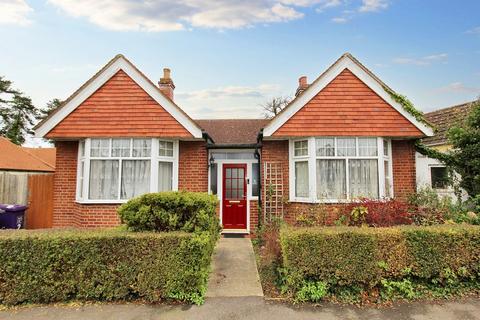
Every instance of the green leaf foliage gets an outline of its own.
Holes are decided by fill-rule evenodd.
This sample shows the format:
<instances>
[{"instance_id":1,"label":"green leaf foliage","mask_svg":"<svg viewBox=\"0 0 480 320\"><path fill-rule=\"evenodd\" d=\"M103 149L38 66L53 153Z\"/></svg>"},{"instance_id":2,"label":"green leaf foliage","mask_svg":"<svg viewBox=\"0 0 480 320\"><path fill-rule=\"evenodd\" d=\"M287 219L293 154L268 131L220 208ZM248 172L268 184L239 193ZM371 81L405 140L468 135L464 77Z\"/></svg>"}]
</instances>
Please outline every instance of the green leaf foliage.
<instances>
[{"instance_id":1,"label":"green leaf foliage","mask_svg":"<svg viewBox=\"0 0 480 320\"><path fill-rule=\"evenodd\" d=\"M292 296L302 300L317 301L322 296L337 296L340 292L351 301L356 301L351 292L379 292L382 299L389 300L397 298L412 299L430 295L443 296L467 287L480 287L480 227L464 225L443 225L426 227L408 226L385 228L325 227L321 228L300 228L286 227L281 230L280 237L285 277L285 282Z\"/></svg>"},{"instance_id":2,"label":"green leaf foliage","mask_svg":"<svg viewBox=\"0 0 480 320\"><path fill-rule=\"evenodd\" d=\"M74 300L87 301L91 300L118 301L140 299L150 302L157 302L167 299L172 299L201 304L205 293L211 257L217 236L206 232L195 233L173 232L168 233L150 232L130 232L117 229L95 230L60 230L38 231L27 230L11 231L0 231L0 255L2 259L0 266L0 304L13 305L25 303L48 303Z\"/></svg>"},{"instance_id":3,"label":"green leaf foliage","mask_svg":"<svg viewBox=\"0 0 480 320\"><path fill-rule=\"evenodd\" d=\"M119 207L118 212L122 222L126 224L128 228L134 231L174 231L179 230L187 232L206 231L217 234L220 230L220 226L216 211L216 206L218 202L216 196L205 193L191 192L179 191L181 192L163 192L146 194L131 200Z\"/></svg>"},{"instance_id":4,"label":"green leaf foliage","mask_svg":"<svg viewBox=\"0 0 480 320\"><path fill-rule=\"evenodd\" d=\"M412 102L405 96L397 93L387 87L384 87L384 89L391 97L394 100L402 106L404 110L408 112L410 114L418 121L428 126L429 128L432 125L425 120L423 112L417 109L416 108Z\"/></svg>"}]
</instances>

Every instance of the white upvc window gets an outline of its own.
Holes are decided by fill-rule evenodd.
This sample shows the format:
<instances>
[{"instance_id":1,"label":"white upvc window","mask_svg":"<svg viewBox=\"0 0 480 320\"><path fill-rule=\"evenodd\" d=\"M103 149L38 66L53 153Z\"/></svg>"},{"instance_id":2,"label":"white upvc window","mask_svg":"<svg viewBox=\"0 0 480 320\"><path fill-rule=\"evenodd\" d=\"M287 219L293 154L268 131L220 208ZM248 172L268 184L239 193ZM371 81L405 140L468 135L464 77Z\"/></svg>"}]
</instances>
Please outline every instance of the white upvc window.
<instances>
[{"instance_id":1,"label":"white upvc window","mask_svg":"<svg viewBox=\"0 0 480 320\"><path fill-rule=\"evenodd\" d=\"M310 137L290 140L290 200L301 202L344 202L362 198L369 198L376 199L393 197L393 191L391 149L391 140L374 137Z\"/></svg>"},{"instance_id":2,"label":"white upvc window","mask_svg":"<svg viewBox=\"0 0 480 320\"><path fill-rule=\"evenodd\" d=\"M121 203L139 195L151 192L174 190L178 190L178 141L161 140L153 138L87 138L79 142L77 174L77 201L83 203Z\"/></svg>"}]
</instances>

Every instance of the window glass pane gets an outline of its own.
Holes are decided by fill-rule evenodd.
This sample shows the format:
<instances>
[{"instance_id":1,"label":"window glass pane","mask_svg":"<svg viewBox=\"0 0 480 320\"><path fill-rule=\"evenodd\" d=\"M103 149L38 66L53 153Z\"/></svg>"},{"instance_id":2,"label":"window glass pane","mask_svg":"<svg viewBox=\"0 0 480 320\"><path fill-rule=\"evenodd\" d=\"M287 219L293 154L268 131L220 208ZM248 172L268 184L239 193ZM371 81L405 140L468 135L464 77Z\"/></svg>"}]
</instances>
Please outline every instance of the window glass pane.
<instances>
[{"instance_id":1,"label":"window glass pane","mask_svg":"<svg viewBox=\"0 0 480 320\"><path fill-rule=\"evenodd\" d=\"M173 163L171 162L159 162L158 179L158 190L159 192L166 191L171 191L172 189L173 175Z\"/></svg>"},{"instance_id":2,"label":"window glass pane","mask_svg":"<svg viewBox=\"0 0 480 320\"><path fill-rule=\"evenodd\" d=\"M355 156L356 154L356 139L354 138L337 138L337 155L340 156Z\"/></svg>"},{"instance_id":3,"label":"window glass pane","mask_svg":"<svg viewBox=\"0 0 480 320\"><path fill-rule=\"evenodd\" d=\"M218 164L216 163L214 163L210 165L210 190L212 194L216 195L217 193L217 176Z\"/></svg>"},{"instance_id":4,"label":"window glass pane","mask_svg":"<svg viewBox=\"0 0 480 320\"><path fill-rule=\"evenodd\" d=\"M297 197L301 197L308 198L309 196L309 187L308 166L308 162L306 161L302 161L300 162L295 162L295 196Z\"/></svg>"},{"instance_id":5,"label":"window glass pane","mask_svg":"<svg viewBox=\"0 0 480 320\"><path fill-rule=\"evenodd\" d=\"M83 140L81 140L79 144L80 152L80 156L83 157L85 156L85 141Z\"/></svg>"},{"instance_id":6,"label":"window glass pane","mask_svg":"<svg viewBox=\"0 0 480 320\"><path fill-rule=\"evenodd\" d=\"M319 138L317 139L316 140L316 152L317 156L335 156L335 142L334 138Z\"/></svg>"},{"instance_id":7,"label":"window glass pane","mask_svg":"<svg viewBox=\"0 0 480 320\"><path fill-rule=\"evenodd\" d=\"M173 142L169 141L159 141L159 156L166 157L173 157Z\"/></svg>"},{"instance_id":8,"label":"window glass pane","mask_svg":"<svg viewBox=\"0 0 480 320\"><path fill-rule=\"evenodd\" d=\"M129 157L130 155L130 144L131 140L129 139L112 139L112 157Z\"/></svg>"},{"instance_id":9,"label":"window glass pane","mask_svg":"<svg viewBox=\"0 0 480 320\"><path fill-rule=\"evenodd\" d=\"M388 156L389 154L388 142L387 140L383 140L383 150L384 156Z\"/></svg>"},{"instance_id":10,"label":"window glass pane","mask_svg":"<svg viewBox=\"0 0 480 320\"><path fill-rule=\"evenodd\" d=\"M448 187L449 178L447 168L445 167L431 167L431 182L432 188L439 189L444 189Z\"/></svg>"},{"instance_id":11,"label":"window glass pane","mask_svg":"<svg viewBox=\"0 0 480 320\"><path fill-rule=\"evenodd\" d=\"M354 160L352 159L348 161L349 171L349 191L351 199L360 198L378 198L378 160Z\"/></svg>"},{"instance_id":12,"label":"window glass pane","mask_svg":"<svg viewBox=\"0 0 480 320\"><path fill-rule=\"evenodd\" d=\"M134 139L133 142L133 157L150 157L151 153L151 139Z\"/></svg>"},{"instance_id":13,"label":"window glass pane","mask_svg":"<svg viewBox=\"0 0 480 320\"><path fill-rule=\"evenodd\" d=\"M119 179L119 160L91 160L90 164L89 193L89 199L95 200L98 199L110 200L114 199L118 199Z\"/></svg>"},{"instance_id":14,"label":"window glass pane","mask_svg":"<svg viewBox=\"0 0 480 320\"><path fill-rule=\"evenodd\" d=\"M378 152L377 147L377 139L375 138L360 138L358 139L359 147L359 156L377 156Z\"/></svg>"},{"instance_id":15,"label":"window glass pane","mask_svg":"<svg viewBox=\"0 0 480 320\"><path fill-rule=\"evenodd\" d=\"M121 190L121 199L129 199L134 197L140 195L150 192L150 160L123 160L122 163Z\"/></svg>"},{"instance_id":16,"label":"window glass pane","mask_svg":"<svg viewBox=\"0 0 480 320\"><path fill-rule=\"evenodd\" d=\"M110 139L91 139L91 151L90 156L93 157L109 157L110 151Z\"/></svg>"},{"instance_id":17,"label":"window glass pane","mask_svg":"<svg viewBox=\"0 0 480 320\"><path fill-rule=\"evenodd\" d=\"M79 198L82 199L83 199L83 192L84 174L84 161L81 161L80 164L79 181Z\"/></svg>"},{"instance_id":18,"label":"window glass pane","mask_svg":"<svg viewBox=\"0 0 480 320\"><path fill-rule=\"evenodd\" d=\"M300 141L295 141L294 144L294 156L307 156L308 154L308 142L307 140L304 140Z\"/></svg>"},{"instance_id":19,"label":"window glass pane","mask_svg":"<svg viewBox=\"0 0 480 320\"><path fill-rule=\"evenodd\" d=\"M384 161L384 165L385 189L385 197L389 198L390 196L391 198L391 188L390 184L389 167L389 161Z\"/></svg>"},{"instance_id":20,"label":"window glass pane","mask_svg":"<svg viewBox=\"0 0 480 320\"><path fill-rule=\"evenodd\" d=\"M317 188L317 199L321 200L338 199L346 199L346 169L345 160L316 160L317 172L316 182Z\"/></svg>"},{"instance_id":21,"label":"window glass pane","mask_svg":"<svg viewBox=\"0 0 480 320\"><path fill-rule=\"evenodd\" d=\"M257 163L253 163L252 166L252 183L251 181L252 189L252 196L254 196L254 197L259 195L259 164Z\"/></svg>"}]
</instances>

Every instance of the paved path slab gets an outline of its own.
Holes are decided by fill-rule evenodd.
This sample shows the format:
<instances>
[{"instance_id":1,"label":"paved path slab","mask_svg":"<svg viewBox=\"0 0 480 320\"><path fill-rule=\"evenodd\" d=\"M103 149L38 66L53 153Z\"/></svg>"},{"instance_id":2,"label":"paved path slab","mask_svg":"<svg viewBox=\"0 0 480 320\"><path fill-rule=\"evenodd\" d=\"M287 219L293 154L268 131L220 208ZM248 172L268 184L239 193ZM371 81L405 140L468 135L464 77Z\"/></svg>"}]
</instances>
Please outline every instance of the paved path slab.
<instances>
[{"instance_id":1,"label":"paved path slab","mask_svg":"<svg viewBox=\"0 0 480 320\"><path fill-rule=\"evenodd\" d=\"M253 248L250 239L246 238L221 238L217 244L213 259L213 270L208 284L207 297L235 297L258 296L263 296L263 293L256 265Z\"/></svg>"}]
</instances>

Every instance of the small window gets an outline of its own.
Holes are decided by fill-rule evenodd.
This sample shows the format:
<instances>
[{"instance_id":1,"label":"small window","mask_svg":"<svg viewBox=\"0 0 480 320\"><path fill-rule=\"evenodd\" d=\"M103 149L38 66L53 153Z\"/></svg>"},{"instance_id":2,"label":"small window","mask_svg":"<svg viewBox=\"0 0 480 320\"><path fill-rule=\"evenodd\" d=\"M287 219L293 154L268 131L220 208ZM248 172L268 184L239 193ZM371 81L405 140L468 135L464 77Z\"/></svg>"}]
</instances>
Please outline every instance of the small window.
<instances>
[{"instance_id":1,"label":"small window","mask_svg":"<svg viewBox=\"0 0 480 320\"><path fill-rule=\"evenodd\" d=\"M166 191L170 191L172 190L173 168L173 163L171 162L159 162L158 175L158 190L159 192Z\"/></svg>"},{"instance_id":2,"label":"small window","mask_svg":"<svg viewBox=\"0 0 480 320\"><path fill-rule=\"evenodd\" d=\"M173 142L169 141L159 141L159 156L164 157L173 157Z\"/></svg>"},{"instance_id":3,"label":"small window","mask_svg":"<svg viewBox=\"0 0 480 320\"><path fill-rule=\"evenodd\" d=\"M92 139L91 142L91 151L90 156L93 157L109 157L110 153L110 139Z\"/></svg>"},{"instance_id":4,"label":"small window","mask_svg":"<svg viewBox=\"0 0 480 320\"><path fill-rule=\"evenodd\" d=\"M305 198L309 197L309 185L308 166L308 162L306 161L297 161L299 162L295 162L295 196Z\"/></svg>"},{"instance_id":5,"label":"small window","mask_svg":"<svg viewBox=\"0 0 480 320\"><path fill-rule=\"evenodd\" d=\"M260 176L259 168L259 164L257 163L253 163L252 166L252 184L251 182L252 188L252 196L255 197L259 196L259 174Z\"/></svg>"},{"instance_id":6,"label":"small window","mask_svg":"<svg viewBox=\"0 0 480 320\"><path fill-rule=\"evenodd\" d=\"M210 165L210 190L213 195L217 195L218 190L217 183L217 176L218 164L216 163L214 163Z\"/></svg>"},{"instance_id":7,"label":"small window","mask_svg":"<svg viewBox=\"0 0 480 320\"><path fill-rule=\"evenodd\" d=\"M307 140L303 140L301 141L295 141L294 144L294 156L298 157L301 156L308 156L308 142Z\"/></svg>"},{"instance_id":8,"label":"small window","mask_svg":"<svg viewBox=\"0 0 480 320\"><path fill-rule=\"evenodd\" d=\"M387 142L387 140L383 140L383 150L384 156L389 156L388 140Z\"/></svg>"},{"instance_id":9,"label":"small window","mask_svg":"<svg viewBox=\"0 0 480 320\"><path fill-rule=\"evenodd\" d=\"M356 139L354 138L337 138L337 150L338 156L355 156L356 154Z\"/></svg>"},{"instance_id":10,"label":"small window","mask_svg":"<svg viewBox=\"0 0 480 320\"><path fill-rule=\"evenodd\" d=\"M133 142L133 157L150 157L151 153L151 139L134 139Z\"/></svg>"},{"instance_id":11,"label":"small window","mask_svg":"<svg viewBox=\"0 0 480 320\"><path fill-rule=\"evenodd\" d=\"M113 139L112 142L112 157L129 157L130 155L130 145L131 139Z\"/></svg>"},{"instance_id":12,"label":"small window","mask_svg":"<svg viewBox=\"0 0 480 320\"><path fill-rule=\"evenodd\" d=\"M333 138L319 138L317 139L316 140L316 152L317 156L335 156L335 139Z\"/></svg>"},{"instance_id":13,"label":"small window","mask_svg":"<svg viewBox=\"0 0 480 320\"><path fill-rule=\"evenodd\" d=\"M378 152L377 147L377 138L360 138L358 139L359 149L359 156L377 156Z\"/></svg>"},{"instance_id":14,"label":"small window","mask_svg":"<svg viewBox=\"0 0 480 320\"><path fill-rule=\"evenodd\" d=\"M430 168L431 172L431 182L432 188L437 189L444 189L448 187L449 183L449 178L448 171L446 167L432 167Z\"/></svg>"}]
</instances>

